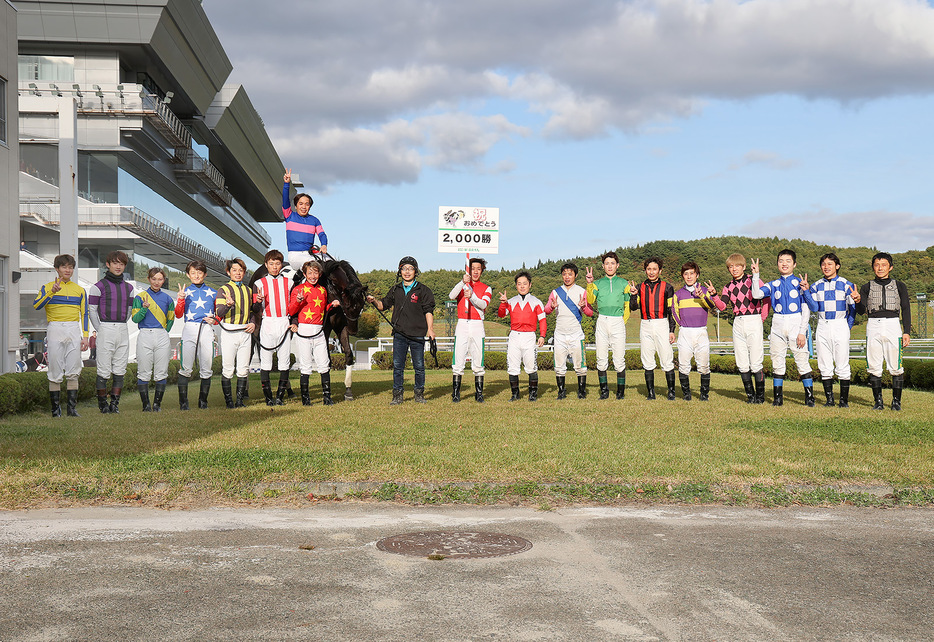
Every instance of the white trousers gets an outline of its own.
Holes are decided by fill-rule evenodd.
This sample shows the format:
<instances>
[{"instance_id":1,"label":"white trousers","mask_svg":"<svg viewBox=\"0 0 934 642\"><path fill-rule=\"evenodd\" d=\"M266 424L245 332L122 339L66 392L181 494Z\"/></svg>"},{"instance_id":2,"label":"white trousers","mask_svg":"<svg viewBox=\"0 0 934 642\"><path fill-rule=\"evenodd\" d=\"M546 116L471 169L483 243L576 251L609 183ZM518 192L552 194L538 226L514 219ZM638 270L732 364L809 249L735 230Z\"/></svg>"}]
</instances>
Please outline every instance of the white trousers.
<instances>
[{"instance_id":1,"label":"white trousers","mask_svg":"<svg viewBox=\"0 0 934 642\"><path fill-rule=\"evenodd\" d=\"M314 260L311 254L307 251L288 251L288 260L290 265L296 272L301 273L302 267L308 261Z\"/></svg>"},{"instance_id":2,"label":"white trousers","mask_svg":"<svg viewBox=\"0 0 934 642\"><path fill-rule=\"evenodd\" d=\"M129 349L129 336L128 327L125 322L101 322L97 332L97 376L107 379L112 375L125 375L128 361Z\"/></svg>"},{"instance_id":3,"label":"white trousers","mask_svg":"<svg viewBox=\"0 0 934 642\"><path fill-rule=\"evenodd\" d=\"M248 376L251 353L251 345L252 335L244 331L229 332L222 329L220 342L222 361L222 376L228 379L232 378L235 372L238 377ZM247 324L229 324L225 326L231 330L245 328Z\"/></svg>"},{"instance_id":4,"label":"white trousers","mask_svg":"<svg viewBox=\"0 0 934 642\"><path fill-rule=\"evenodd\" d=\"M475 376L481 376L485 375L484 362L484 344L485 332L482 320L459 319L455 328L455 339L452 369L454 375L463 375L467 356L470 355L472 371Z\"/></svg>"},{"instance_id":5,"label":"white trousers","mask_svg":"<svg viewBox=\"0 0 934 642\"><path fill-rule=\"evenodd\" d=\"M750 372L756 373L763 370L764 349L763 342L764 334L762 317L758 314L740 315L734 318L732 333L735 361L738 369L741 373Z\"/></svg>"},{"instance_id":6,"label":"white trousers","mask_svg":"<svg viewBox=\"0 0 934 642\"><path fill-rule=\"evenodd\" d=\"M211 378L213 374L212 368L214 353L215 327L206 323L192 322L184 323L181 336L180 365L178 375L191 378L196 357L199 364L199 374L202 379Z\"/></svg>"},{"instance_id":7,"label":"white trousers","mask_svg":"<svg viewBox=\"0 0 934 642\"><path fill-rule=\"evenodd\" d=\"M663 371L670 371L674 368L673 359L673 349L669 339L669 319L643 319L640 324L640 341L642 365L645 370L654 370L656 366L655 353L657 352L659 365Z\"/></svg>"},{"instance_id":8,"label":"white trousers","mask_svg":"<svg viewBox=\"0 0 934 642\"><path fill-rule=\"evenodd\" d=\"M867 322L866 334L867 338L867 369L871 375L881 377L883 372L883 359L891 375L899 375L905 373L902 361L902 328L899 318L870 318Z\"/></svg>"},{"instance_id":9,"label":"white trousers","mask_svg":"<svg viewBox=\"0 0 934 642\"><path fill-rule=\"evenodd\" d=\"M679 373L684 374L689 374L692 368L691 363L692 358L696 361L697 369L700 374L710 374L710 344L706 326L704 327L684 327L680 328L677 341L679 360Z\"/></svg>"},{"instance_id":10,"label":"white trousers","mask_svg":"<svg viewBox=\"0 0 934 642\"><path fill-rule=\"evenodd\" d=\"M294 337L294 345L298 364L302 375L309 375L314 371L323 374L329 372L330 366L327 342L321 325L301 323L297 326L299 334L309 338L298 336Z\"/></svg>"},{"instance_id":11,"label":"white trousers","mask_svg":"<svg viewBox=\"0 0 934 642\"><path fill-rule=\"evenodd\" d=\"M264 317L260 329L260 366L262 370L272 370L273 360L273 354L277 354L278 362L278 369L288 371L291 367L291 333L289 329L289 319L285 317ZM273 349L281 340L282 344L275 351L264 349L262 345Z\"/></svg>"},{"instance_id":12,"label":"white trousers","mask_svg":"<svg viewBox=\"0 0 934 642\"><path fill-rule=\"evenodd\" d=\"M554 335L554 368L556 376L565 376L567 369L567 357L571 356L573 367L578 376L586 376L587 369L584 357L584 337L582 331L573 333L560 333L556 331Z\"/></svg>"},{"instance_id":13,"label":"white trousers","mask_svg":"<svg viewBox=\"0 0 934 642\"><path fill-rule=\"evenodd\" d=\"M807 346L801 348L797 348L797 338L800 332L801 324L801 314L773 314L771 332L769 336L770 346L769 350L772 363L773 374L783 376L786 372L786 353L790 349L794 358L799 374L803 378L811 373L811 368Z\"/></svg>"},{"instance_id":14,"label":"white trousers","mask_svg":"<svg viewBox=\"0 0 934 642\"><path fill-rule=\"evenodd\" d=\"M47 328L48 367L47 378L51 382L60 384L65 378L76 381L82 369L81 349L82 331L79 322L49 322Z\"/></svg>"},{"instance_id":15,"label":"white trousers","mask_svg":"<svg viewBox=\"0 0 934 642\"><path fill-rule=\"evenodd\" d=\"M595 329L596 364L598 371L607 371L609 364L609 353L612 349L613 357L613 365L616 372L621 373L625 371L626 330L625 323L622 316L608 316L600 314L597 318Z\"/></svg>"},{"instance_id":16,"label":"white trousers","mask_svg":"<svg viewBox=\"0 0 934 642\"><path fill-rule=\"evenodd\" d=\"M840 380L850 380L851 373L849 359L850 328L845 318L839 319L820 319L818 322L815 337L817 360L822 379L832 379L835 373Z\"/></svg>"},{"instance_id":17,"label":"white trousers","mask_svg":"<svg viewBox=\"0 0 934 642\"><path fill-rule=\"evenodd\" d=\"M151 374L153 382L160 382L167 379L170 354L170 342L168 332L161 328L140 328L137 337L137 381L149 382Z\"/></svg>"},{"instance_id":18,"label":"white trousers","mask_svg":"<svg viewBox=\"0 0 934 642\"><path fill-rule=\"evenodd\" d=\"M524 366L527 374L537 372L536 350L537 346L537 332L528 332L510 331L507 342L507 375L519 376L521 366Z\"/></svg>"}]
</instances>

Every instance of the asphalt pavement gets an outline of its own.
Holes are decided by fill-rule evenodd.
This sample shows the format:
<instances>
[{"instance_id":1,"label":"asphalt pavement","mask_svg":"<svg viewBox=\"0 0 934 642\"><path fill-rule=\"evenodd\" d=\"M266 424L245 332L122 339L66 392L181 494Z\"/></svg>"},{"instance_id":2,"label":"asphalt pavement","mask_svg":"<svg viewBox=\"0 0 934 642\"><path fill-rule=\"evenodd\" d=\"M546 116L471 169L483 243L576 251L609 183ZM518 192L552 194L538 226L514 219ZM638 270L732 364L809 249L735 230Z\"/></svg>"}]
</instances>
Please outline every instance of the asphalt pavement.
<instances>
[{"instance_id":1,"label":"asphalt pavement","mask_svg":"<svg viewBox=\"0 0 934 642\"><path fill-rule=\"evenodd\" d=\"M0 640L14 642L33 640L402 640L934 640L934 511L927 509L802 508L754 509L723 507L570 507L547 512L515 507L421 507L348 501L297 509L224 509L169 511L133 508L80 508L0 512ZM441 530L456 546L438 549L437 559L391 553L376 545L382 538ZM508 535L504 542L530 542L528 550L498 557L458 558L459 553L508 553L490 534Z\"/></svg>"}]
</instances>

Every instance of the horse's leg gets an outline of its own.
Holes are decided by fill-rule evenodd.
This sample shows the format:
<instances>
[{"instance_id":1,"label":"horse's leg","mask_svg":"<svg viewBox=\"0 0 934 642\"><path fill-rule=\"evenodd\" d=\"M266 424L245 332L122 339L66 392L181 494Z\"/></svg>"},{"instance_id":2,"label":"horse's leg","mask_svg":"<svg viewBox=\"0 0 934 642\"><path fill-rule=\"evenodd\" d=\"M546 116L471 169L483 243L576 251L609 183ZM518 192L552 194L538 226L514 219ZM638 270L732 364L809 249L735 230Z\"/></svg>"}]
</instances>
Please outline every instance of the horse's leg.
<instances>
[{"instance_id":1,"label":"horse's leg","mask_svg":"<svg viewBox=\"0 0 934 642\"><path fill-rule=\"evenodd\" d=\"M355 360L352 348L349 341L349 331L345 323L339 334L339 339L342 351L345 356L345 392L344 396L345 400L353 400L352 385L352 377L353 365Z\"/></svg>"}]
</instances>

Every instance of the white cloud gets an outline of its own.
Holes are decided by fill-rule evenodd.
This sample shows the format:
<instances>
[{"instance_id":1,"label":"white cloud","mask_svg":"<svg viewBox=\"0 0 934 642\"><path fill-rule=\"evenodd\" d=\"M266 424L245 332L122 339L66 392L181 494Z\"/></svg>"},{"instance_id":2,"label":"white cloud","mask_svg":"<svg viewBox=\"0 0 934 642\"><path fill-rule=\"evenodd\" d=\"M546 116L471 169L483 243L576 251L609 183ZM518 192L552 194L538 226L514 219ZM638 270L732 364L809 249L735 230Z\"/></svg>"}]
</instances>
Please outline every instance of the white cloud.
<instances>
[{"instance_id":1,"label":"white cloud","mask_svg":"<svg viewBox=\"0 0 934 642\"><path fill-rule=\"evenodd\" d=\"M743 226L737 231L741 234L758 237L765 236L775 236L787 238L806 238L816 243L845 247L859 246L876 247L883 251L900 252L934 245L934 216L925 216L909 213L880 210L838 213L828 209L821 209L816 211L796 213L763 219Z\"/></svg>"},{"instance_id":2,"label":"white cloud","mask_svg":"<svg viewBox=\"0 0 934 642\"><path fill-rule=\"evenodd\" d=\"M412 183L416 181L423 165L445 170L472 168L485 173L498 173L513 170L513 165L506 160L487 168L482 160L492 147L504 138L529 135L528 129L514 125L502 116L479 117L463 113L445 113L417 118L411 121L395 120L376 129L356 128L351 130L333 127L320 130L309 136L297 136L282 132L273 136L273 142L283 157L301 157L302 177L306 185L324 191L331 184L358 181L386 184Z\"/></svg>"},{"instance_id":3,"label":"white cloud","mask_svg":"<svg viewBox=\"0 0 934 642\"><path fill-rule=\"evenodd\" d=\"M273 11L257 11L253 0L207 0L204 4L234 64L234 78L244 84L268 126L280 132L277 140L315 141L342 129L346 145L330 150L347 171L352 164L336 157L374 152L368 130L382 137L385 124L401 118L414 125L419 118L455 119L463 125L465 110L481 114L486 100L499 99L545 117L540 135L580 139L603 136L614 129L634 131L699 112L708 99L740 100L782 94L849 102L934 91L934 9L924 0L640 0L613 2L602 0L522 0L457 3L434 0L315 0L278 0ZM472 144L446 126L416 125L432 146L421 165L485 167L476 158L504 135ZM378 176L411 176L418 163L391 145L395 152L376 155L389 164ZM359 180L372 180L372 163L362 164Z\"/></svg>"}]
</instances>

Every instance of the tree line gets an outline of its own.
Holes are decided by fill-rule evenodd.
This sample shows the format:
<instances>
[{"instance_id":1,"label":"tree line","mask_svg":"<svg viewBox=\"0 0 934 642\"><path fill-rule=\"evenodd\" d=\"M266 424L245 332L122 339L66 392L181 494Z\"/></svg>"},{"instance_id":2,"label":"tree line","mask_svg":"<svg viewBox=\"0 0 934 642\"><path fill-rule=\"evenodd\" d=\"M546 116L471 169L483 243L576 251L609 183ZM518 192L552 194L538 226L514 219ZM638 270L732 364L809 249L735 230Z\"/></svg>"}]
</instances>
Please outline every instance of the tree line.
<instances>
[{"instance_id":1,"label":"tree line","mask_svg":"<svg viewBox=\"0 0 934 642\"><path fill-rule=\"evenodd\" d=\"M677 290L681 285L680 268L686 261L693 261L700 267L700 281L712 280L718 290L731 279L725 264L727 257L737 251L747 258L747 273L751 259L760 258L763 281L779 276L775 265L778 252L787 247L797 253L796 273L807 274L812 283L821 278L819 259L824 253L835 252L841 261L841 276L859 285L872 279L871 258L879 249L872 247L842 247L815 243L807 240L772 237L753 238L738 236L721 236L689 241L661 240L634 246L607 248L616 252L620 258L619 276L638 282L644 281L643 260L653 256L661 258L663 263L662 279L674 283ZM506 288L508 297L515 294L514 275L524 268L532 277L532 293L544 302L551 291L561 283L560 268L565 262L573 262L579 267L578 284L585 288L584 276L587 267L593 267L596 279L603 276L601 260L598 255L544 260L539 259L534 266L486 271L482 280L493 288L493 300L486 313L486 320L508 324L508 319L502 321L496 314L500 293ZM905 282L911 295L934 290L934 245L926 249L892 254L895 262L894 278ZM417 279L434 291L438 305L435 316L437 323L447 321L443 303L456 281L464 275L462 270L425 270ZM374 270L359 274L361 280L373 293L384 294L397 282L394 270ZM584 317L584 334L593 339L593 320ZM550 336L554 325L554 314L548 317ZM732 321L729 314L721 317Z\"/></svg>"}]
</instances>

